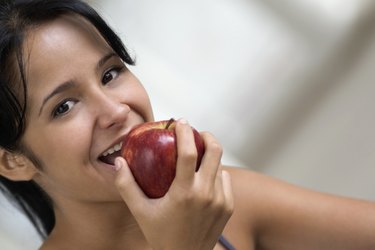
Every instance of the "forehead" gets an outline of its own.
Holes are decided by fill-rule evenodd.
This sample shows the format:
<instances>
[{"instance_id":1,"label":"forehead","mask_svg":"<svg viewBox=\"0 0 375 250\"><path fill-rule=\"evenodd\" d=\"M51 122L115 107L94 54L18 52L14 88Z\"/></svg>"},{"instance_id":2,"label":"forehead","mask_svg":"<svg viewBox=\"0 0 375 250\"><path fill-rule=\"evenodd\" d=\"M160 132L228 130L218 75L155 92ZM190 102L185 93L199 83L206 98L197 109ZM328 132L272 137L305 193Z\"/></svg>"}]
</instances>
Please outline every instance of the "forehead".
<instances>
[{"instance_id":1,"label":"forehead","mask_svg":"<svg viewBox=\"0 0 375 250\"><path fill-rule=\"evenodd\" d=\"M86 67L92 67L91 65L97 62L102 55L107 53L112 50L93 25L81 17L74 15L66 15L41 25L30 30L26 37L23 48L23 52L25 63L25 72L30 95L35 92L36 87L38 91L54 83L63 82L74 77L74 73L78 73Z\"/></svg>"},{"instance_id":2,"label":"forehead","mask_svg":"<svg viewBox=\"0 0 375 250\"><path fill-rule=\"evenodd\" d=\"M69 67L70 64L78 60L85 61L82 59L92 59L111 50L106 42L93 25L81 17L74 15L66 15L32 29L28 33L26 37L23 50L26 64L26 73L28 80L32 82L35 75L45 74L47 70L51 70L63 66L64 68Z\"/></svg>"}]
</instances>

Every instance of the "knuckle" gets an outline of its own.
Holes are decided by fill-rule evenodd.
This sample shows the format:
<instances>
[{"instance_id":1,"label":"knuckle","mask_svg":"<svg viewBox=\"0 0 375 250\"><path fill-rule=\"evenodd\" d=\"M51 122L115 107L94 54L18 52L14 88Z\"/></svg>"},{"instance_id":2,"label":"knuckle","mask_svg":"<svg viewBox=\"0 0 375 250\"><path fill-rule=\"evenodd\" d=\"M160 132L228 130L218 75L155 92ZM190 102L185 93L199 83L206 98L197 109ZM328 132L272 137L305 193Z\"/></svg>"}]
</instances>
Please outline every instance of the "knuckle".
<instances>
[{"instance_id":1,"label":"knuckle","mask_svg":"<svg viewBox=\"0 0 375 250\"><path fill-rule=\"evenodd\" d=\"M200 207L204 209L205 210L207 210L216 211L215 207L214 202L211 198L207 197L200 197L199 199L199 203Z\"/></svg>"},{"instance_id":2,"label":"knuckle","mask_svg":"<svg viewBox=\"0 0 375 250\"><path fill-rule=\"evenodd\" d=\"M233 212L233 208L226 203L224 199L218 199L211 204L211 210L221 218L226 219L230 218L232 216Z\"/></svg>"},{"instance_id":3,"label":"knuckle","mask_svg":"<svg viewBox=\"0 0 375 250\"><path fill-rule=\"evenodd\" d=\"M179 198L179 202L188 206L190 206L198 208L210 208L212 204L213 199L213 195L208 192L204 187L198 185L184 192L183 193Z\"/></svg>"},{"instance_id":4,"label":"knuckle","mask_svg":"<svg viewBox=\"0 0 375 250\"><path fill-rule=\"evenodd\" d=\"M204 207L208 207L215 208L217 205L215 201L215 198L213 194L211 193L208 194L202 197L201 198L200 200L202 204Z\"/></svg>"},{"instance_id":5,"label":"knuckle","mask_svg":"<svg viewBox=\"0 0 375 250\"><path fill-rule=\"evenodd\" d=\"M225 204L225 208L224 213L228 215L229 216L231 216L234 212L234 204L230 202L228 202Z\"/></svg>"},{"instance_id":6,"label":"knuckle","mask_svg":"<svg viewBox=\"0 0 375 250\"><path fill-rule=\"evenodd\" d=\"M210 142L208 149L213 153L217 155L221 155L223 154L223 150L222 145L217 142L212 142L211 144Z\"/></svg>"},{"instance_id":7,"label":"knuckle","mask_svg":"<svg viewBox=\"0 0 375 250\"><path fill-rule=\"evenodd\" d=\"M211 209L215 208L215 194L209 189L205 189L207 190L202 190L198 192L197 193L197 200L201 206L205 208L209 208Z\"/></svg>"},{"instance_id":8,"label":"knuckle","mask_svg":"<svg viewBox=\"0 0 375 250\"><path fill-rule=\"evenodd\" d=\"M180 156L183 159L188 162L195 162L198 156L196 150L186 150L182 152Z\"/></svg>"},{"instance_id":9,"label":"knuckle","mask_svg":"<svg viewBox=\"0 0 375 250\"><path fill-rule=\"evenodd\" d=\"M211 203L209 204L212 211L218 214L222 214L223 210L223 208L222 204L220 200L216 199L216 200L211 201Z\"/></svg>"},{"instance_id":10,"label":"knuckle","mask_svg":"<svg viewBox=\"0 0 375 250\"><path fill-rule=\"evenodd\" d=\"M216 200L215 204L215 208L219 211L223 212L225 215L227 208L225 202L224 197L220 197Z\"/></svg>"},{"instance_id":11,"label":"knuckle","mask_svg":"<svg viewBox=\"0 0 375 250\"><path fill-rule=\"evenodd\" d=\"M234 207L230 199L227 199L223 193L222 192L218 192L212 197L210 207L211 205L212 210L215 211L223 216L228 215L230 216L233 212L234 211Z\"/></svg>"}]
</instances>

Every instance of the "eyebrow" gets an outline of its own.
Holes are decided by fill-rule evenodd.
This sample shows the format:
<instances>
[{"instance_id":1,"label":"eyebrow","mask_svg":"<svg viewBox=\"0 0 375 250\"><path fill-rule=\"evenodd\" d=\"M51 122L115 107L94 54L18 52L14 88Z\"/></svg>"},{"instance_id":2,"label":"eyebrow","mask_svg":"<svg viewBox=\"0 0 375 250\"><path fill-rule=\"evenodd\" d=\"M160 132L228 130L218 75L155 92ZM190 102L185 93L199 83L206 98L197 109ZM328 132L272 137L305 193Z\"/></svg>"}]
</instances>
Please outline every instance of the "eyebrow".
<instances>
[{"instance_id":1,"label":"eyebrow","mask_svg":"<svg viewBox=\"0 0 375 250\"><path fill-rule=\"evenodd\" d=\"M77 85L72 81L68 81L61 84L57 87L48 95L44 98L40 109L39 112L39 117L41 113L42 113L45 103L54 96L58 94L66 91L75 87Z\"/></svg>"},{"instance_id":2,"label":"eyebrow","mask_svg":"<svg viewBox=\"0 0 375 250\"><path fill-rule=\"evenodd\" d=\"M97 64L97 69L101 68L107 61L113 57L118 57L118 55L116 53L112 52L109 53L102 58L101 58Z\"/></svg>"},{"instance_id":3,"label":"eyebrow","mask_svg":"<svg viewBox=\"0 0 375 250\"><path fill-rule=\"evenodd\" d=\"M73 81L69 80L59 85L49 94L44 98L41 106L39 112L39 116L40 116L47 101L56 95L66 91L75 87L76 87L76 85ZM96 68L99 69L110 59L113 57L117 57L118 56L116 53L112 52L110 52L99 60L97 64Z\"/></svg>"}]
</instances>

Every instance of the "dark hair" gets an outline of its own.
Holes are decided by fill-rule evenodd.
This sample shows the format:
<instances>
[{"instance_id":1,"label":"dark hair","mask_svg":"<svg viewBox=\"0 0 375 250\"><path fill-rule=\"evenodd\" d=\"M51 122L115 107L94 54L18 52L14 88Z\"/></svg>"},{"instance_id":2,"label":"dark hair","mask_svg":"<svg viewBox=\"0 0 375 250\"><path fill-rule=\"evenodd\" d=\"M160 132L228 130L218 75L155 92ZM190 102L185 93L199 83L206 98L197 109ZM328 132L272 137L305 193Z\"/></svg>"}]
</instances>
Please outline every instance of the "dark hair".
<instances>
[{"instance_id":1,"label":"dark hair","mask_svg":"<svg viewBox=\"0 0 375 250\"><path fill-rule=\"evenodd\" d=\"M25 63L23 59L22 46L27 31L34 27L57 18L62 15L68 14L81 16L90 22L98 31L106 41L125 63L132 65L135 63L128 53L121 40L92 7L85 3L79 0L0 0L0 147L7 151L23 153L22 146L20 142L26 125L27 89L27 82L24 69ZM42 189L34 181L23 181L17 182L11 181L0 175L0 188L6 196L22 210L30 220L42 238L46 238L53 229L55 222L55 218L53 210L52 202Z\"/></svg>"}]
</instances>

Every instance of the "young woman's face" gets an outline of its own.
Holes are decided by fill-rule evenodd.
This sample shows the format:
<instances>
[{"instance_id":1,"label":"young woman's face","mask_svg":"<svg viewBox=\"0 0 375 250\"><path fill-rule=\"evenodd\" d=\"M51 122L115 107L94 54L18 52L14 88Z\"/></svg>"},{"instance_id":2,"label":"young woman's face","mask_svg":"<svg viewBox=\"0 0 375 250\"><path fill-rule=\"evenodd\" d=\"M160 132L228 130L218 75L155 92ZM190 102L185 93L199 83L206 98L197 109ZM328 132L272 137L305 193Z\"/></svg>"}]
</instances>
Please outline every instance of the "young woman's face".
<instances>
[{"instance_id":1,"label":"young woman's face","mask_svg":"<svg viewBox=\"0 0 375 250\"><path fill-rule=\"evenodd\" d=\"M126 67L120 59L98 34L90 24L80 18L66 16L31 30L24 44L28 90L27 126L22 142L41 163L41 168L35 179L54 199L58 197L93 200L117 197L117 193L113 185L114 173L110 165L111 160L107 156L106 163L100 159L104 152L118 144L124 136L134 125L147 121L153 120L152 110L147 94L139 81Z\"/></svg>"}]
</instances>

